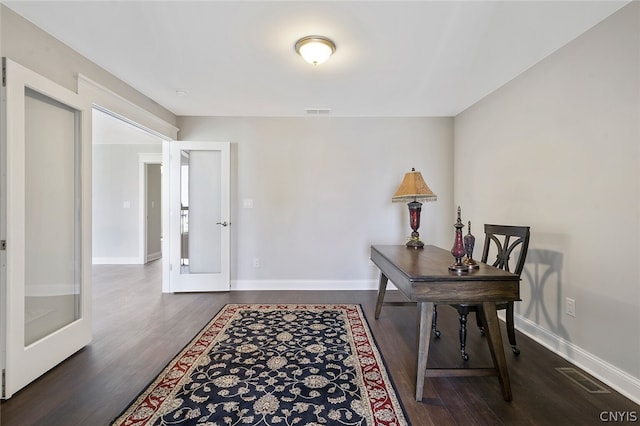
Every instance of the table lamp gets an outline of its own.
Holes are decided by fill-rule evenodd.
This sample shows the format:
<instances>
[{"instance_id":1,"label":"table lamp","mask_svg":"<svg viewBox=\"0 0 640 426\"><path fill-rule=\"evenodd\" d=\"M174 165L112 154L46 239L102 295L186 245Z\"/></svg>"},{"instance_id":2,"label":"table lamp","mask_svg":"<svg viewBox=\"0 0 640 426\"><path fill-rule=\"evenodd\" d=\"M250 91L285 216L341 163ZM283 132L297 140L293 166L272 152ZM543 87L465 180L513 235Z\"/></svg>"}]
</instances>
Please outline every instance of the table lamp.
<instances>
[{"instance_id":1,"label":"table lamp","mask_svg":"<svg viewBox=\"0 0 640 426\"><path fill-rule=\"evenodd\" d=\"M402 182L392 198L392 202L403 202L408 201L410 220L410 225L412 229L411 238L406 244L407 247L419 249L424 247L424 243L419 238L418 229L420 225L421 201L436 201L437 197L427 185L422 177L421 173L412 168L410 172L406 173Z\"/></svg>"}]
</instances>

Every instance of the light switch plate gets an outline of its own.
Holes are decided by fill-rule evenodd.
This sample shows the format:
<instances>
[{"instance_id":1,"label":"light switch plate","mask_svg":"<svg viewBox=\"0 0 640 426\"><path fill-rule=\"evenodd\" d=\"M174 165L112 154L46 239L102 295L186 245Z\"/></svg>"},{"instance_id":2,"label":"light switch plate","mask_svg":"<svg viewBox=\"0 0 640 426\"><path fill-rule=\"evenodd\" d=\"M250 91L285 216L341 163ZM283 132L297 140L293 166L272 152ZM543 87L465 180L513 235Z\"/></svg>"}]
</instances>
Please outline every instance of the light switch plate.
<instances>
[{"instance_id":1,"label":"light switch plate","mask_svg":"<svg viewBox=\"0 0 640 426\"><path fill-rule=\"evenodd\" d=\"M575 300L567 297L566 300L566 314L570 316L574 317L576 316L575 305Z\"/></svg>"}]
</instances>

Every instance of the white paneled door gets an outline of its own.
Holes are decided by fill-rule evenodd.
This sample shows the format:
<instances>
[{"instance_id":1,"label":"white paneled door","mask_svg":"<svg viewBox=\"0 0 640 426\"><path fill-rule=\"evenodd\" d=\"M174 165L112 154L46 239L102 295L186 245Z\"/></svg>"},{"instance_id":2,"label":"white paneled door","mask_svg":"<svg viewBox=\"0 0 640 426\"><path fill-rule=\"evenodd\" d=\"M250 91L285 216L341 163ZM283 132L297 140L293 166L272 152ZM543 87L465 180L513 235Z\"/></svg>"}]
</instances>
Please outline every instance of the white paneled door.
<instances>
[{"instance_id":1,"label":"white paneled door","mask_svg":"<svg viewBox=\"0 0 640 426\"><path fill-rule=\"evenodd\" d=\"M2 255L1 291L3 368L4 375L3 398L7 398L90 342L91 338L91 319L90 184L91 180L90 157L90 105L78 95L5 58L6 80L3 90L4 112L2 154L2 240L6 242Z\"/></svg>"},{"instance_id":2,"label":"white paneled door","mask_svg":"<svg viewBox=\"0 0 640 426\"><path fill-rule=\"evenodd\" d=\"M165 216L165 230L164 235L168 235L163 250L169 256L163 256L165 272L162 279L169 281L163 284L164 291L176 292L228 291L230 287L230 168L230 144L226 142L205 142L172 141L163 143L163 164L169 168L163 172L163 186L167 192L162 199L167 200L168 216Z\"/></svg>"}]
</instances>

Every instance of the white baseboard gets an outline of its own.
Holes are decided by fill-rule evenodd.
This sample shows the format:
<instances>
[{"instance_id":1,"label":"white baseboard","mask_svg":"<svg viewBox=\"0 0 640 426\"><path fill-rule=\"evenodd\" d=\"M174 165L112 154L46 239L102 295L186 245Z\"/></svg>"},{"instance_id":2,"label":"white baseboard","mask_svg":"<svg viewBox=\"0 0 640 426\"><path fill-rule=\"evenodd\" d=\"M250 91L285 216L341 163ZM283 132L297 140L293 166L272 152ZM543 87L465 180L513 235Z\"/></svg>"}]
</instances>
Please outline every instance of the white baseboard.
<instances>
[{"instance_id":1,"label":"white baseboard","mask_svg":"<svg viewBox=\"0 0 640 426\"><path fill-rule=\"evenodd\" d=\"M537 324L515 313L514 318L514 326L521 332L558 355L587 372L634 402L640 404L640 379L634 377L611 364L597 357L563 338L552 333L548 330L541 327Z\"/></svg>"},{"instance_id":2,"label":"white baseboard","mask_svg":"<svg viewBox=\"0 0 640 426\"><path fill-rule=\"evenodd\" d=\"M114 258L104 257L95 257L91 260L93 264L143 264L140 258L136 257L118 257Z\"/></svg>"},{"instance_id":3,"label":"white baseboard","mask_svg":"<svg viewBox=\"0 0 640 426\"><path fill-rule=\"evenodd\" d=\"M377 290L378 285L376 280L231 280L231 290L238 291L255 291L278 290L295 290L299 291L320 290L342 290L346 291L357 290Z\"/></svg>"},{"instance_id":4,"label":"white baseboard","mask_svg":"<svg viewBox=\"0 0 640 426\"><path fill-rule=\"evenodd\" d=\"M158 252L152 253L148 253L147 256L147 262L150 262L161 258L161 253L159 250Z\"/></svg>"}]
</instances>

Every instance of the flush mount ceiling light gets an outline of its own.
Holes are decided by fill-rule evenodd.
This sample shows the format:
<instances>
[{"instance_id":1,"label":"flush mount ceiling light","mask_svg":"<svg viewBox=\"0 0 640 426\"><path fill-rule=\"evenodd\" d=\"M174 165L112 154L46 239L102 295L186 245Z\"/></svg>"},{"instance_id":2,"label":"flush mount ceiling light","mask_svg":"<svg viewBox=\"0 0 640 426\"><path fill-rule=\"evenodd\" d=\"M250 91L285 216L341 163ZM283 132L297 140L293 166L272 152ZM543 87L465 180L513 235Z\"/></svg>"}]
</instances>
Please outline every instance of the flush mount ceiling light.
<instances>
[{"instance_id":1,"label":"flush mount ceiling light","mask_svg":"<svg viewBox=\"0 0 640 426\"><path fill-rule=\"evenodd\" d=\"M333 41L323 36L307 36L298 40L295 45L296 52L302 56L304 60L314 65L320 64L326 61L335 51L336 47Z\"/></svg>"}]
</instances>

